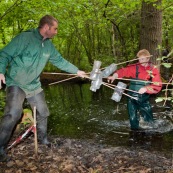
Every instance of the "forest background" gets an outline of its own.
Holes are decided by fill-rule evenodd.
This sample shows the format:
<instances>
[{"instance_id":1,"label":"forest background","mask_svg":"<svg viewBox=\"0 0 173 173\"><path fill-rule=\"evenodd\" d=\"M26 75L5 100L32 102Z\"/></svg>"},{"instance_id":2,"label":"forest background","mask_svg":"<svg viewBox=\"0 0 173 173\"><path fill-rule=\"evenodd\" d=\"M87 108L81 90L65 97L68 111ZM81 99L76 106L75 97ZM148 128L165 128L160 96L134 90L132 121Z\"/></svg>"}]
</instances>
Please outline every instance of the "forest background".
<instances>
[{"instance_id":1,"label":"forest background","mask_svg":"<svg viewBox=\"0 0 173 173\"><path fill-rule=\"evenodd\" d=\"M94 60L100 60L102 63L102 67L108 66L112 63L116 63L125 62L136 58L136 54L139 50L144 48L149 50L152 55L151 61L159 67L163 81L166 82L172 82L173 67L172 65L173 61L172 57L173 49L173 4L172 0L60 0L0 0L0 49L10 42L11 39L21 32L32 28L36 28L41 17L47 14L53 15L59 22L58 34L52 41L63 57L71 62L84 71L91 72ZM55 67L48 63L45 70L53 72L58 71ZM128 64L127 62L124 64L117 67L119 68Z\"/></svg>"}]
</instances>

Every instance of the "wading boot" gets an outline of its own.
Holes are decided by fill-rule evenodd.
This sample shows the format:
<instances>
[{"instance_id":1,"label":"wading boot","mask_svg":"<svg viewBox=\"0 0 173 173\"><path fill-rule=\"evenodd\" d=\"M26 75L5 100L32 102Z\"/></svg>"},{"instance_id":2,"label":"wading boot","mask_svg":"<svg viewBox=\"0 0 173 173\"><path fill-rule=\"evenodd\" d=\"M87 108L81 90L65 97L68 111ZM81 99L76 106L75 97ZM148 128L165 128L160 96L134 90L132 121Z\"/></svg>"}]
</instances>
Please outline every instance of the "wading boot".
<instances>
[{"instance_id":1,"label":"wading boot","mask_svg":"<svg viewBox=\"0 0 173 173\"><path fill-rule=\"evenodd\" d=\"M8 162L10 159L10 157L8 156L2 146L0 149L0 162Z\"/></svg>"},{"instance_id":2,"label":"wading boot","mask_svg":"<svg viewBox=\"0 0 173 173\"><path fill-rule=\"evenodd\" d=\"M49 147L51 147L51 143L48 141L47 136L47 117L45 118L46 117L40 118L39 116L37 127L38 140L40 144L47 145Z\"/></svg>"},{"instance_id":3,"label":"wading boot","mask_svg":"<svg viewBox=\"0 0 173 173\"><path fill-rule=\"evenodd\" d=\"M49 139L45 138L41 140L39 140L39 142L40 144L45 145L50 148L51 146L51 142L47 140Z\"/></svg>"},{"instance_id":4,"label":"wading boot","mask_svg":"<svg viewBox=\"0 0 173 173\"><path fill-rule=\"evenodd\" d=\"M51 147L51 142L49 142L49 140L47 138L47 133L45 132L38 131L38 140L39 144L46 145L49 147Z\"/></svg>"},{"instance_id":5,"label":"wading boot","mask_svg":"<svg viewBox=\"0 0 173 173\"><path fill-rule=\"evenodd\" d=\"M40 140L39 141L40 144L47 145L49 147L51 147L51 143L52 142L48 141L47 137L45 137Z\"/></svg>"}]
</instances>

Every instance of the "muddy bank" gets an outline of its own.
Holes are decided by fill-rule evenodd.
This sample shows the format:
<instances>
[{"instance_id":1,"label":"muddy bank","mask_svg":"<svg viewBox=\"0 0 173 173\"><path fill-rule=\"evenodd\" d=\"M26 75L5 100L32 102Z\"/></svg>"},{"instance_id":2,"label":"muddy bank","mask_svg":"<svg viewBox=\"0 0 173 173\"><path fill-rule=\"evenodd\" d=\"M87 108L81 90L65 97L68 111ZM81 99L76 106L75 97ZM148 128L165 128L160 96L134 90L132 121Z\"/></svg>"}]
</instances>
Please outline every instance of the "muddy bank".
<instances>
[{"instance_id":1,"label":"muddy bank","mask_svg":"<svg viewBox=\"0 0 173 173\"><path fill-rule=\"evenodd\" d=\"M63 138L55 137L51 137L52 146L50 148L46 146L39 145L38 150L38 157L35 156L34 151L34 138L31 134L31 136L27 138L21 143L14 147L9 151L9 155L11 155L11 161L4 163L0 163L0 173L65 173L156 173L154 172L160 173L173 172L172 161L172 157L159 152L151 151L144 150L131 147L126 148L122 147L113 147L99 144L92 141L84 140L67 139Z\"/></svg>"}]
</instances>

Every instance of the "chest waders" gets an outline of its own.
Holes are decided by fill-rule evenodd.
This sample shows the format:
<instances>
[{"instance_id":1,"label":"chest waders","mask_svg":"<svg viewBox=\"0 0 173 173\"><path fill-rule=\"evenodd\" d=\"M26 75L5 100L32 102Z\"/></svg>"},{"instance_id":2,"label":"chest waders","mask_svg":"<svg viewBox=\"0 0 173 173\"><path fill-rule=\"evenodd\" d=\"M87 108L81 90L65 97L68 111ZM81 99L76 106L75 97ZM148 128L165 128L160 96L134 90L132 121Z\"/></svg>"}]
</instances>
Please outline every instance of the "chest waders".
<instances>
[{"instance_id":1,"label":"chest waders","mask_svg":"<svg viewBox=\"0 0 173 173\"><path fill-rule=\"evenodd\" d=\"M138 98L138 100L131 99L129 96L127 104L128 109L128 113L130 121L131 129L135 129L134 130L139 128L139 120L140 116L138 116L138 112L143 117L144 121L148 122L152 122L153 120L153 115L151 106L149 100L149 94L145 93L144 94L140 94L133 92L129 92L129 95L133 96ZM130 84L129 89L131 90L138 91L143 87L149 85L149 84L151 80L149 81L144 82L140 81L136 81L140 79L138 79L138 73L139 75L138 68L139 68L137 64L136 67L136 76L135 81L131 81Z\"/></svg>"}]
</instances>

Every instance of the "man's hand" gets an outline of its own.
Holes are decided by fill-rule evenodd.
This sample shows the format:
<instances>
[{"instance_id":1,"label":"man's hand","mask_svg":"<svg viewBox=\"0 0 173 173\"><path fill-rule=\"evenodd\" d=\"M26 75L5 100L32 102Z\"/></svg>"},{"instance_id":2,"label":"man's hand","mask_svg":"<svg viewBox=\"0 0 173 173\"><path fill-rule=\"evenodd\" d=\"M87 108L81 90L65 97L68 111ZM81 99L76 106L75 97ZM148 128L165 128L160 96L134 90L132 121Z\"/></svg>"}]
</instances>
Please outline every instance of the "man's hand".
<instances>
[{"instance_id":1,"label":"man's hand","mask_svg":"<svg viewBox=\"0 0 173 173\"><path fill-rule=\"evenodd\" d=\"M107 80L109 84L109 82L113 83L113 82L117 77L118 79L118 75L119 74L115 73L113 75L108 77Z\"/></svg>"},{"instance_id":2,"label":"man's hand","mask_svg":"<svg viewBox=\"0 0 173 173\"><path fill-rule=\"evenodd\" d=\"M140 88L138 92L141 94L142 94L146 93L147 89L146 87L142 87L141 90Z\"/></svg>"},{"instance_id":3,"label":"man's hand","mask_svg":"<svg viewBox=\"0 0 173 173\"><path fill-rule=\"evenodd\" d=\"M5 85L5 78L4 74L0 74L0 90L2 87L1 83L2 81Z\"/></svg>"},{"instance_id":4,"label":"man's hand","mask_svg":"<svg viewBox=\"0 0 173 173\"><path fill-rule=\"evenodd\" d=\"M84 71L78 70L77 74L79 77L86 78L88 77Z\"/></svg>"}]
</instances>

